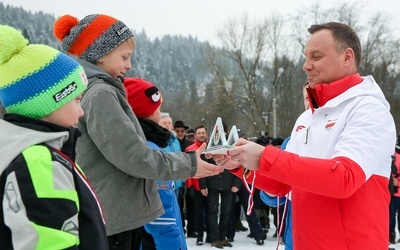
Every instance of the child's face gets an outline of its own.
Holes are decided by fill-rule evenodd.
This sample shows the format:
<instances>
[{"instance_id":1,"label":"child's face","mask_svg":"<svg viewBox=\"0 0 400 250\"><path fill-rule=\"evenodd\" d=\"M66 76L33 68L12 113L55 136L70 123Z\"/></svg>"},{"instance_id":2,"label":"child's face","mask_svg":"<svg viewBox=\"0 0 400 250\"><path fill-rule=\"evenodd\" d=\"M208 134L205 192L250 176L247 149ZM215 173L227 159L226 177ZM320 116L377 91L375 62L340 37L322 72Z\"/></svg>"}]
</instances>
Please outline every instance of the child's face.
<instances>
[{"instance_id":1,"label":"child's face","mask_svg":"<svg viewBox=\"0 0 400 250\"><path fill-rule=\"evenodd\" d=\"M153 121L158 124L161 118L161 114L160 107L158 107L153 114L149 117L147 118Z\"/></svg>"},{"instance_id":2,"label":"child's face","mask_svg":"<svg viewBox=\"0 0 400 250\"><path fill-rule=\"evenodd\" d=\"M131 56L135 47L133 42L128 39L116 48L106 55L100 59L96 64L98 66L109 74L111 77L116 78L119 76L124 76L131 67Z\"/></svg>"},{"instance_id":3,"label":"child's face","mask_svg":"<svg viewBox=\"0 0 400 250\"><path fill-rule=\"evenodd\" d=\"M80 100L81 102L82 95L79 95L79 96L75 98L66 104L49 115L41 119L42 120L56 124L67 128L73 126L71 127L76 127L78 123L79 118L83 116L84 112L81 106Z\"/></svg>"}]
</instances>

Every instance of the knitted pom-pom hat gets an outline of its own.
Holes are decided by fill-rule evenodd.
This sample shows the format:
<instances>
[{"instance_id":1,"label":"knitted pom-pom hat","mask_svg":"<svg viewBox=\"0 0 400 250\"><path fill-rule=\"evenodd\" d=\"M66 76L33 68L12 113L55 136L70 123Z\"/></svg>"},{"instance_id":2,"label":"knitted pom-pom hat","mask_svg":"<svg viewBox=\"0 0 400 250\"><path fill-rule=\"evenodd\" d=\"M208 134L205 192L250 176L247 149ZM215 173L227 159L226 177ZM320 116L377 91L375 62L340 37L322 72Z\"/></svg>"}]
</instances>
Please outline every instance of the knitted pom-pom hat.
<instances>
[{"instance_id":1,"label":"knitted pom-pom hat","mask_svg":"<svg viewBox=\"0 0 400 250\"><path fill-rule=\"evenodd\" d=\"M8 113L14 113L37 119L45 117L75 98L85 90L87 86L87 79L83 68L71 57L55 49L45 45L37 44L28 45L29 41L22 36L21 32L9 26L4 25L0 25L0 101Z\"/></svg>"},{"instance_id":2,"label":"knitted pom-pom hat","mask_svg":"<svg viewBox=\"0 0 400 250\"><path fill-rule=\"evenodd\" d=\"M57 39L62 42L62 49L66 52L88 62L95 63L113 50L124 41L133 36L131 30L122 22L110 16L99 14L91 14L79 21L77 18L70 15L61 16L55 23L53 29L54 34Z\"/></svg>"},{"instance_id":3,"label":"knitted pom-pom hat","mask_svg":"<svg viewBox=\"0 0 400 250\"><path fill-rule=\"evenodd\" d=\"M129 103L136 116L143 118L150 117L156 110L156 109L160 107L162 103L162 97L160 92L158 88L153 84L140 78L124 78L124 84L126 91L128 103Z\"/></svg>"}]
</instances>

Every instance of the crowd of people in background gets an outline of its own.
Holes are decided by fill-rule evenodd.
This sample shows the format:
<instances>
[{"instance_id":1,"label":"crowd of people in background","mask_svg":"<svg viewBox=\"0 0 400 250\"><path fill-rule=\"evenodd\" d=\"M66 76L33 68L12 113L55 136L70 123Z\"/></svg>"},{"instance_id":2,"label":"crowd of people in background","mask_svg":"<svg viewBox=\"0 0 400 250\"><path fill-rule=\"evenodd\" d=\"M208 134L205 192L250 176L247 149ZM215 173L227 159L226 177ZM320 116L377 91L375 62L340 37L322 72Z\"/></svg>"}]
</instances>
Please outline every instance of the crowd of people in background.
<instances>
[{"instance_id":1,"label":"crowd of people in background","mask_svg":"<svg viewBox=\"0 0 400 250\"><path fill-rule=\"evenodd\" d=\"M273 238L277 238L283 239L283 234L278 233L284 228L284 224L279 225L279 220L283 218L283 206L279 208L266 205L260 198L260 190L256 190L254 197L255 206L247 214L249 203L249 193L246 189L241 179L229 173L229 171L224 171L218 175L214 176L197 179L190 178L183 182L183 185L178 188L180 194L184 193L187 194L177 199L184 199L179 202L181 206L184 230L187 238L196 238L196 245L199 246L208 243L215 248L232 247L236 232L249 232L247 237L254 239L257 245L262 246L273 223L276 229L272 235ZM192 129L185 125L184 121L178 120L172 125L172 119L169 115L164 115L162 120L167 120L172 129L175 133L183 151L189 152L196 149L203 143L208 143L210 135L207 128L203 125L199 125ZM271 145L279 147L285 139L279 137L275 138L261 134L257 140L266 143L262 145ZM240 127L237 131L240 138L245 138L245 133ZM243 225L242 220L246 220L249 229ZM229 131L226 123L223 123L224 127L224 131ZM204 158L205 161L213 162L214 161ZM273 219L270 223L270 214ZM282 239L281 244L285 244ZM219 220L216 215L220 216Z\"/></svg>"}]
</instances>

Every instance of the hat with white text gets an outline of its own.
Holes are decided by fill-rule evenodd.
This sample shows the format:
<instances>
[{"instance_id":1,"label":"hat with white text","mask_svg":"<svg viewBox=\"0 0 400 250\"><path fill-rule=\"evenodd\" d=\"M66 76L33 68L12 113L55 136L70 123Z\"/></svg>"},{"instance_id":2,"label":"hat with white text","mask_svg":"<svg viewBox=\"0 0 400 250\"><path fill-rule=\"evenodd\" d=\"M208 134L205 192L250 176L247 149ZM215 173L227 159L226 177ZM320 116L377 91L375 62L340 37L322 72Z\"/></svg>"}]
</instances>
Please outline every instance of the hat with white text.
<instances>
[{"instance_id":1,"label":"hat with white text","mask_svg":"<svg viewBox=\"0 0 400 250\"><path fill-rule=\"evenodd\" d=\"M69 56L51 47L41 44L28 44L29 42L20 31L12 27L5 25L0 25L0 102L5 108L7 113L13 113L23 115L31 118L40 119L50 114L80 95L87 88L87 79L84 70L79 63Z\"/></svg>"},{"instance_id":2,"label":"hat with white text","mask_svg":"<svg viewBox=\"0 0 400 250\"><path fill-rule=\"evenodd\" d=\"M81 59L92 63L96 63L100 59L109 53L133 35L131 31L122 21L110 16L102 14L91 14L80 20L77 18L70 15L66 15L62 16L54 23L53 32L56 38L61 41L63 50L69 54L74 55Z\"/></svg>"}]
</instances>

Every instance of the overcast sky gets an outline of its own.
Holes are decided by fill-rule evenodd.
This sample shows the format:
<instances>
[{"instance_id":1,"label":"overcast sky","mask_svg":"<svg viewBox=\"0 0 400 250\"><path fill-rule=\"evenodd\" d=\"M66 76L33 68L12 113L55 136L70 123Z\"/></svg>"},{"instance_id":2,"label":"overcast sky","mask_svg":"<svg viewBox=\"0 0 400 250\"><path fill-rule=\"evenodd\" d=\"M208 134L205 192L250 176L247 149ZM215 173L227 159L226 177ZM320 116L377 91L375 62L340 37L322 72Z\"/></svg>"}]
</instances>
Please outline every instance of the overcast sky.
<instances>
[{"instance_id":1,"label":"overcast sky","mask_svg":"<svg viewBox=\"0 0 400 250\"><path fill-rule=\"evenodd\" d=\"M116 17L125 23L132 29L138 31L145 29L146 33L152 38L161 36L167 34L175 35L180 34L185 36L192 35L202 41L216 41L216 32L225 23L229 20L235 17L240 18L244 13L248 14L250 18L264 18L272 13L287 14L293 14L301 8L306 8L316 2L315 0L0 0L4 4L8 4L35 12L40 11L53 14L57 17L66 14L70 14L81 19L89 14L102 13ZM365 1L355 0L366 5L365 10L370 13L375 13L378 11L386 12L394 17L396 23L400 25L400 18L398 12L400 9L400 1L392 0L373 0ZM325 3L329 7L341 0L330 1L319 1L323 7Z\"/></svg>"}]
</instances>

